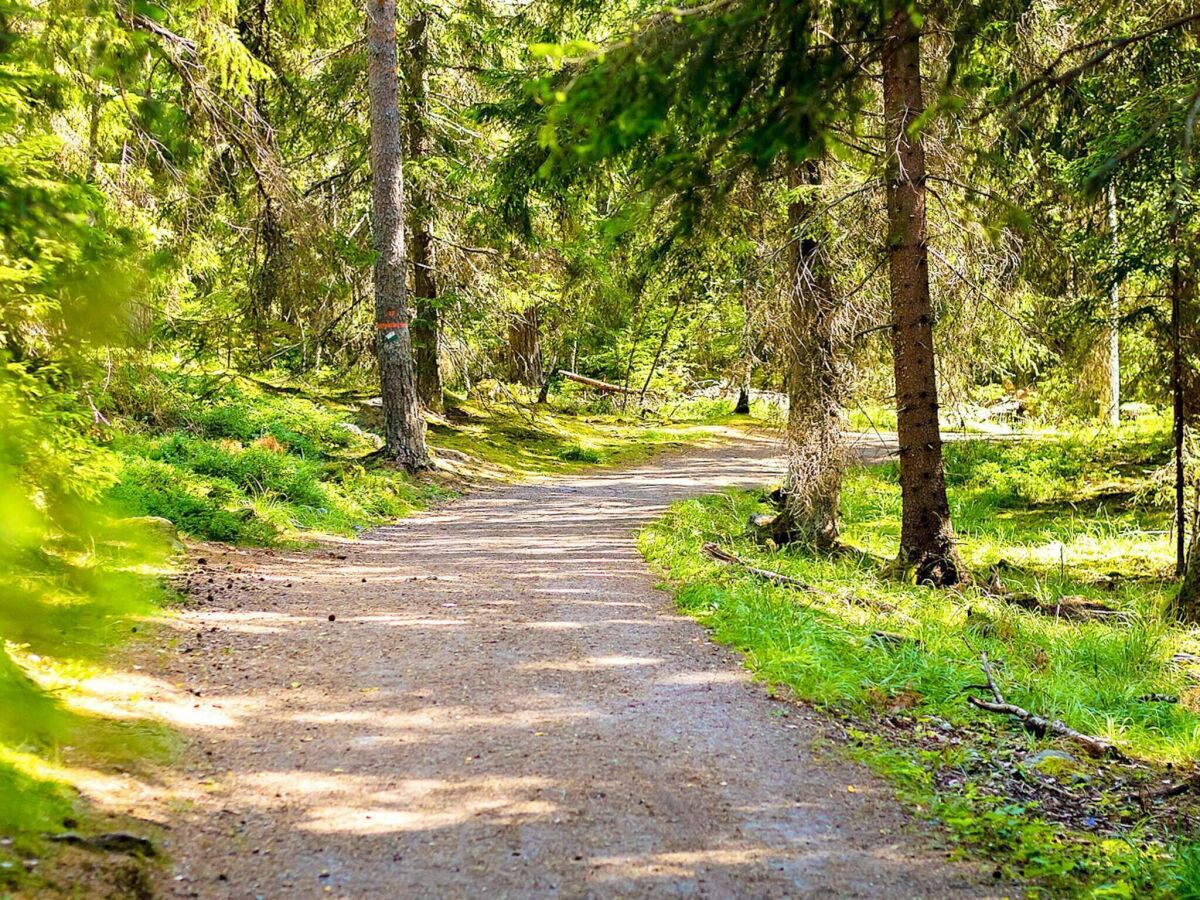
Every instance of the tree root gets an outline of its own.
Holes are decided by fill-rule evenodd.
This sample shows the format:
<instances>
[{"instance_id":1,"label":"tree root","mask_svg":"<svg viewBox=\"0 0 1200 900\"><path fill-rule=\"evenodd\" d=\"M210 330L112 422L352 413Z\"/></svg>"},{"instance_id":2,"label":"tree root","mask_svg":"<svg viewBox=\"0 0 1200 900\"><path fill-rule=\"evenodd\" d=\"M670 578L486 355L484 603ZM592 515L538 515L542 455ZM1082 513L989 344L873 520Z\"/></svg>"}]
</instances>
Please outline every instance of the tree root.
<instances>
[{"instance_id":1,"label":"tree root","mask_svg":"<svg viewBox=\"0 0 1200 900\"><path fill-rule=\"evenodd\" d=\"M997 685L986 652L981 657L983 670L995 702L968 695L968 702L980 709L1017 718L1026 730L1039 737L1051 734L1064 737L1078 744L1091 755L1097 757L1109 756L1115 758L1124 758L1118 749L1110 743L1099 738L1078 732L1059 720L1052 720L1032 713L1006 701Z\"/></svg>"}]
</instances>

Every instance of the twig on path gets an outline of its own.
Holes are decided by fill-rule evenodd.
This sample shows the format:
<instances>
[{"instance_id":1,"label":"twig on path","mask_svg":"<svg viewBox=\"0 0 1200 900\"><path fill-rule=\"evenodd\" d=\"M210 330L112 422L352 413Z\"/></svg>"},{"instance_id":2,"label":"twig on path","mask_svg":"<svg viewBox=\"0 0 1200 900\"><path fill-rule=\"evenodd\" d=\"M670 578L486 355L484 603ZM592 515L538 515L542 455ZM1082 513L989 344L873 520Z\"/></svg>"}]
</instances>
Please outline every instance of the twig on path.
<instances>
[{"instance_id":1,"label":"twig on path","mask_svg":"<svg viewBox=\"0 0 1200 900\"><path fill-rule=\"evenodd\" d=\"M1099 738L1078 732L1059 720L1052 720L1032 713L1018 706L1007 702L997 685L986 652L981 657L983 670L995 702L981 699L974 696L968 696L968 702L980 709L1010 716L1019 720L1025 729L1039 737L1043 737L1048 733L1064 737L1077 743L1090 754L1097 757L1108 756L1124 758L1118 749L1112 744Z\"/></svg>"}]
</instances>

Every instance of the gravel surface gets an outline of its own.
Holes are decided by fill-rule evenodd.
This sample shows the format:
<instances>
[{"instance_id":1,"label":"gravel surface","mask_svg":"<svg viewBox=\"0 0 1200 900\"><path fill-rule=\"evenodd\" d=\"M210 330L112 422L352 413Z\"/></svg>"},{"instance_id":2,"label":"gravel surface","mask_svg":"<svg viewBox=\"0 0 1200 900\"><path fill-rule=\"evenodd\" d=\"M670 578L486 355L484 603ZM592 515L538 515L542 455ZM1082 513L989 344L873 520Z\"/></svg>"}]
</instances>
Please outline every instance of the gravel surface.
<instances>
[{"instance_id":1,"label":"gravel surface","mask_svg":"<svg viewBox=\"0 0 1200 900\"><path fill-rule=\"evenodd\" d=\"M812 746L825 730L815 714L768 699L730 652L711 643L698 625L676 614L635 551L634 532L678 498L776 478L782 466L773 443L754 441L663 458L626 471L607 471L483 492L354 540L303 552L211 549L189 577L196 606L183 614L177 642L148 669L192 693L185 763L159 786L160 800L175 810L163 846L174 862L161 887L165 895L200 897L898 897L989 896L981 870L947 861L892 800L888 789L854 764L814 760Z\"/></svg>"}]
</instances>

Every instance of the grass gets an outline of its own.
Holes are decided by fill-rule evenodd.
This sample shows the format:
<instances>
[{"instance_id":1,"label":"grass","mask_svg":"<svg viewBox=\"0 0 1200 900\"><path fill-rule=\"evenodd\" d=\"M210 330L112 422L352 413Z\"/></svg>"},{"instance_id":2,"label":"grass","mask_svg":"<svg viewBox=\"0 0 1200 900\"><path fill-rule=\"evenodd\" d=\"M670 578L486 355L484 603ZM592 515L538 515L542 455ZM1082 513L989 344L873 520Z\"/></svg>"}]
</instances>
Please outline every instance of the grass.
<instances>
[{"instance_id":1,"label":"grass","mask_svg":"<svg viewBox=\"0 0 1200 900\"><path fill-rule=\"evenodd\" d=\"M679 503L640 536L642 551L673 586L680 607L709 627L717 639L740 649L756 676L842 718L851 752L894 779L909 802L942 818L962 846L980 848L998 861L1000 874L1029 880L1031 891L1095 896L1198 895L1200 851L1190 843L1195 800L1137 802L1136 795L1190 771L1200 747L1200 691L1189 663L1177 664L1175 654L1200 654L1198 634L1173 626L1165 615L1173 592L1168 520L1156 481L1168 451L1164 423L1145 421L1118 430L1008 442L976 441L948 444L946 458L952 510L964 559L983 585L995 566L1009 589L1052 602L1079 596L1123 612L1127 621L1078 622L1026 611L976 585L944 592L884 577L898 544L900 508L896 464L852 469L843 496L845 553L827 557L761 547L745 534L749 515L765 510L761 493L734 492ZM977 710L965 700L981 683L980 653L996 661L998 681L1010 701L1116 743L1137 765L1092 760L1068 743L1038 740L1010 720ZM711 561L700 550L705 541L718 541L753 563L798 577L817 589L812 593L777 588ZM1028 762L1036 749L1066 749L1074 759Z\"/></svg>"},{"instance_id":2,"label":"grass","mask_svg":"<svg viewBox=\"0 0 1200 900\"><path fill-rule=\"evenodd\" d=\"M719 437L724 423L733 423L730 402L710 402L697 409L677 410L672 420L646 420L570 394L555 397L545 406L508 401L511 394L480 390L470 398L450 397L453 416L431 418L428 437L442 468L431 477L411 478L370 457L382 444L380 411L348 398L278 392L249 381L229 384L206 403L180 404L146 424L126 415L110 441L121 466L117 483L107 495L126 514L167 518L187 535L203 539L249 545L297 542L318 534L344 535L413 513L471 483L569 473L591 466L630 462L668 448Z\"/></svg>"}]
</instances>

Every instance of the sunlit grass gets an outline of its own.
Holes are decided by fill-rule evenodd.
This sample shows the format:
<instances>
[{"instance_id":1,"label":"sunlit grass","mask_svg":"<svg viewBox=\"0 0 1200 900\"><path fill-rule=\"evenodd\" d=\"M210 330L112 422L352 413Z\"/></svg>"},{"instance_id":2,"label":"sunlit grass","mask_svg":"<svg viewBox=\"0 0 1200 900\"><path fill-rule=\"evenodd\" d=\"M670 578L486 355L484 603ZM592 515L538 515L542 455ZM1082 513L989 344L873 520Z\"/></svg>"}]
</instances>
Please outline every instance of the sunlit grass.
<instances>
[{"instance_id":1,"label":"sunlit grass","mask_svg":"<svg viewBox=\"0 0 1200 900\"><path fill-rule=\"evenodd\" d=\"M185 535L248 545L299 542L322 534L345 535L411 514L475 481L506 481L578 471L591 466L633 462L674 447L717 440L732 426L753 425L758 419L732 416L732 401L707 401L672 407L669 418L658 412L646 414L575 394L553 395L549 403L539 405L507 388L493 396L481 388L469 397L449 396L450 417L430 416L428 438L439 468L432 476L410 477L371 456L381 445L382 418L379 409L335 396L278 395L246 386L228 388L205 404L177 409L166 418L172 424L147 427L122 419L111 443L123 465L109 496L127 512L169 518ZM759 402L755 411L768 416L768 406Z\"/></svg>"}]
</instances>

